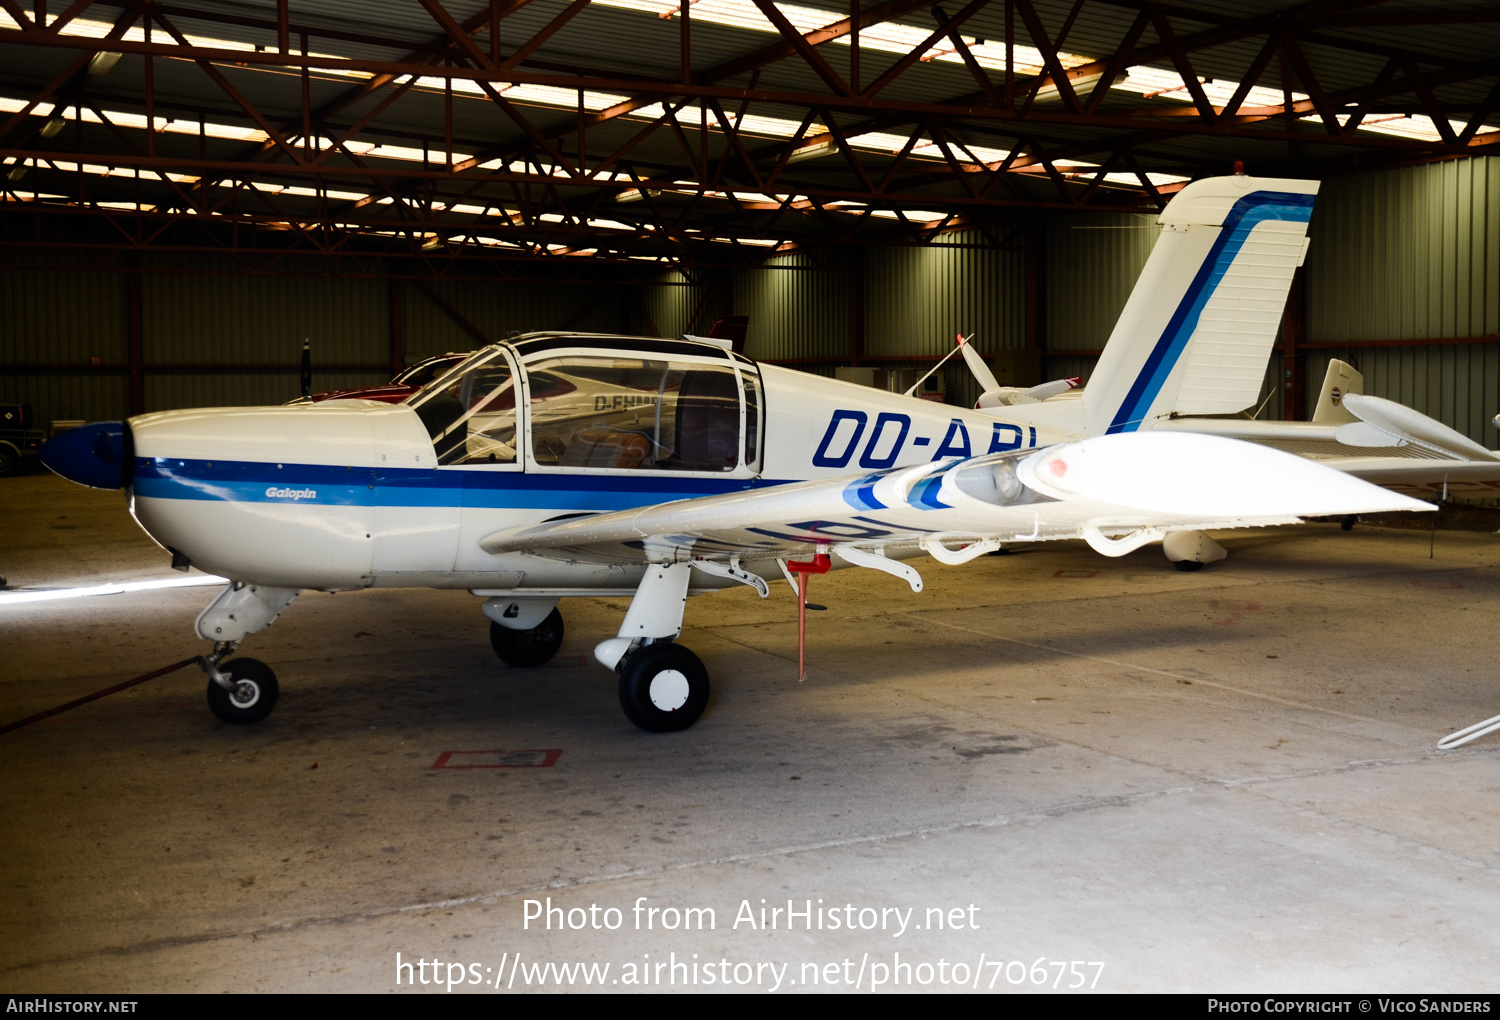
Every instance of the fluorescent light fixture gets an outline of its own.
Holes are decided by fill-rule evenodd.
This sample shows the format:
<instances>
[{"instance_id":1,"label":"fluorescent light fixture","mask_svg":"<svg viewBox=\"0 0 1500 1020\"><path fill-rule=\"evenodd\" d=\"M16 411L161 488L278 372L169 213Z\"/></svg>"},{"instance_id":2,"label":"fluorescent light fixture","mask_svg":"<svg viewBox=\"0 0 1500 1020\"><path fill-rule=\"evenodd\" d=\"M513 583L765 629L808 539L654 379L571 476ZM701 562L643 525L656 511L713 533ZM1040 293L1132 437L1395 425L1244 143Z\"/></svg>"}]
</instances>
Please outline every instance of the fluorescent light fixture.
<instances>
[{"instance_id":1,"label":"fluorescent light fixture","mask_svg":"<svg viewBox=\"0 0 1500 1020\"><path fill-rule=\"evenodd\" d=\"M797 148L787 158L786 163L792 164L825 156L831 154L835 151L835 142L830 138Z\"/></svg>"},{"instance_id":2,"label":"fluorescent light fixture","mask_svg":"<svg viewBox=\"0 0 1500 1020\"><path fill-rule=\"evenodd\" d=\"M1069 81L1075 93L1082 94L1089 92L1095 83L1102 78L1102 71L1074 78L1069 76ZM1058 84L1050 83L1037 90L1035 101L1040 102L1061 101L1061 94Z\"/></svg>"},{"instance_id":3,"label":"fluorescent light fixture","mask_svg":"<svg viewBox=\"0 0 1500 1020\"><path fill-rule=\"evenodd\" d=\"M91 77L106 75L118 62L123 57L121 52L103 51L95 54L86 67L86 74Z\"/></svg>"},{"instance_id":4,"label":"fluorescent light fixture","mask_svg":"<svg viewBox=\"0 0 1500 1020\"><path fill-rule=\"evenodd\" d=\"M66 124L66 119L62 116L58 115L53 117L45 123L39 132L41 138L50 140L60 133Z\"/></svg>"},{"instance_id":5,"label":"fluorescent light fixture","mask_svg":"<svg viewBox=\"0 0 1500 1020\"><path fill-rule=\"evenodd\" d=\"M0 591L0 605L7 605L74 598L87 596L108 595L138 591L226 584L228 579L214 575L189 575L191 576L119 583L109 583L88 587L42 590Z\"/></svg>"},{"instance_id":6,"label":"fluorescent light fixture","mask_svg":"<svg viewBox=\"0 0 1500 1020\"><path fill-rule=\"evenodd\" d=\"M621 203L637 202L648 196L654 198L662 194L661 189L649 188L644 190L637 188L630 188L616 194L615 201Z\"/></svg>"}]
</instances>

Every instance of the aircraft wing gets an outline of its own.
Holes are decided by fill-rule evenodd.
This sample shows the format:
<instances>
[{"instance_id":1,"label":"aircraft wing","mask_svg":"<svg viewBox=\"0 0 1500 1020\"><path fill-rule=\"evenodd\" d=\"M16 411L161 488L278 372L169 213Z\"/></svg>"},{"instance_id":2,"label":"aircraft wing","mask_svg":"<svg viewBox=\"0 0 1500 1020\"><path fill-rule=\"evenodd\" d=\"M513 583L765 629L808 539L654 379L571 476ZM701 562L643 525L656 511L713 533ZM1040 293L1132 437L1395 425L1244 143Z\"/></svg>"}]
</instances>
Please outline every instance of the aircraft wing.
<instances>
[{"instance_id":1,"label":"aircraft wing","mask_svg":"<svg viewBox=\"0 0 1500 1020\"><path fill-rule=\"evenodd\" d=\"M1343 406L1355 417L1354 421L1333 423L1242 420L1181 417L1156 426L1161 431L1206 434L1239 439L1297 455L1376 484L1413 496L1432 496L1454 492L1494 494L1500 489L1500 457L1462 434L1406 406L1381 398L1352 393L1343 397Z\"/></svg>"},{"instance_id":2,"label":"aircraft wing","mask_svg":"<svg viewBox=\"0 0 1500 1020\"><path fill-rule=\"evenodd\" d=\"M1389 491L1295 455L1236 440L1188 433L1130 433L1095 437L1042 450L1009 452L683 500L498 532L483 538L480 546L489 553L523 551L552 558L599 563L669 562L683 559L753 562L808 554L825 545L848 560L870 550L922 548L945 562L961 562L1002 542L1083 538L1105 555L1122 555L1171 531L1249 527L1292 523L1303 517L1430 509L1430 505Z\"/></svg>"}]
</instances>

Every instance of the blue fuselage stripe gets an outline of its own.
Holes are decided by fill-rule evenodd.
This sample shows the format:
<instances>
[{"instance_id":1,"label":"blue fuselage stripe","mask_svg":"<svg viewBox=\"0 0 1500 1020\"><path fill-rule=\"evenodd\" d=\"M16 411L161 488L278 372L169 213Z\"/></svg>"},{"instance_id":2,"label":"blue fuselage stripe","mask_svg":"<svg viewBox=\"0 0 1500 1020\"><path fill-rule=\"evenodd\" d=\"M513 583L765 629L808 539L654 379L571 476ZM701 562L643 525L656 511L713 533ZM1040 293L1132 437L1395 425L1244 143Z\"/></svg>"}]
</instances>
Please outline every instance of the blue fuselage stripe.
<instances>
[{"instance_id":1,"label":"blue fuselage stripe","mask_svg":"<svg viewBox=\"0 0 1500 1020\"><path fill-rule=\"evenodd\" d=\"M1107 430L1112 433L1136 430L1177 365L1199 323L1202 312L1232 265L1256 225L1265 221L1309 222L1315 196L1275 192L1256 192L1237 201L1227 216L1222 229Z\"/></svg>"},{"instance_id":2,"label":"blue fuselage stripe","mask_svg":"<svg viewBox=\"0 0 1500 1020\"><path fill-rule=\"evenodd\" d=\"M654 477L648 474L618 475L549 474L473 469L426 469L346 468L332 466L213 461L138 457L132 485L136 495L147 498L335 506L517 508L610 511L783 484L779 481L721 477Z\"/></svg>"}]
</instances>

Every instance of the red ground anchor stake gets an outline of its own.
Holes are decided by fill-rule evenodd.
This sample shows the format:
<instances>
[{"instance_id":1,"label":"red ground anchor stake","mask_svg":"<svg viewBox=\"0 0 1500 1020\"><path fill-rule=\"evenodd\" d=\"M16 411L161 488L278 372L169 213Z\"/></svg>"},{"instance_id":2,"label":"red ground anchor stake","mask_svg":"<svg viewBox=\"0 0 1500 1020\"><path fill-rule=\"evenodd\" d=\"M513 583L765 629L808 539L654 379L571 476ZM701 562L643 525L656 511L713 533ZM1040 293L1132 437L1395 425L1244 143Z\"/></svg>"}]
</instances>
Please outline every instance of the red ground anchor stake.
<instances>
[{"instance_id":1,"label":"red ground anchor stake","mask_svg":"<svg viewBox=\"0 0 1500 1020\"><path fill-rule=\"evenodd\" d=\"M831 560L826 552L818 551L811 562L805 561L788 561L787 566L789 571L797 576L798 584L799 682L805 680L806 611L809 574L825 574L831 569Z\"/></svg>"}]
</instances>

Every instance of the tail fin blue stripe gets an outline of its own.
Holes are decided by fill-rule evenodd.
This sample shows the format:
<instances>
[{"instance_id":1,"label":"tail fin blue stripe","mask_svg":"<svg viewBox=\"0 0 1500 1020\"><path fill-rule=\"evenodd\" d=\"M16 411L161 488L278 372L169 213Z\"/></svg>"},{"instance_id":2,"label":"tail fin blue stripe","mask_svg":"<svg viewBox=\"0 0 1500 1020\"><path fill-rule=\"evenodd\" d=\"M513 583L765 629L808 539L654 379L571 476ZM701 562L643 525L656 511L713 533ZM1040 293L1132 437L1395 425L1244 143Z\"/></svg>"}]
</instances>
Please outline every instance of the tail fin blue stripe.
<instances>
[{"instance_id":1,"label":"tail fin blue stripe","mask_svg":"<svg viewBox=\"0 0 1500 1020\"><path fill-rule=\"evenodd\" d=\"M1107 433L1135 431L1175 368L1198 325L1202 312L1238 255L1256 225L1265 221L1309 221L1316 196L1277 192L1256 192L1237 201L1227 216L1220 234L1195 276L1108 428Z\"/></svg>"}]
</instances>

